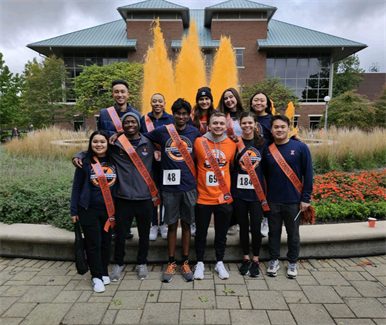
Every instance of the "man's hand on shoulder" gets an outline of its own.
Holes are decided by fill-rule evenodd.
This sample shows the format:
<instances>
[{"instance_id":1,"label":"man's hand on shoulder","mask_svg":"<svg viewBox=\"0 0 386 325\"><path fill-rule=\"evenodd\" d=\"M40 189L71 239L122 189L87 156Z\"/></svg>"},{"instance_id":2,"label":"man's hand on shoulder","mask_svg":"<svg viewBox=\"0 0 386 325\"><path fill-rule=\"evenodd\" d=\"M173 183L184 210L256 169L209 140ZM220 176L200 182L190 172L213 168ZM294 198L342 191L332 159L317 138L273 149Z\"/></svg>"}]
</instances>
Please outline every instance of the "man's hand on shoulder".
<instances>
[{"instance_id":1,"label":"man's hand on shoulder","mask_svg":"<svg viewBox=\"0 0 386 325\"><path fill-rule=\"evenodd\" d=\"M116 133L112 135L109 139L109 143L110 145L114 145L116 140L117 140L120 135L119 133Z\"/></svg>"},{"instance_id":2,"label":"man's hand on shoulder","mask_svg":"<svg viewBox=\"0 0 386 325\"><path fill-rule=\"evenodd\" d=\"M75 167L82 168L83 164L82 163L82 159L78 158L74 157L76 158L73 158L72 163Z\"/></svg>"}]
</instances>

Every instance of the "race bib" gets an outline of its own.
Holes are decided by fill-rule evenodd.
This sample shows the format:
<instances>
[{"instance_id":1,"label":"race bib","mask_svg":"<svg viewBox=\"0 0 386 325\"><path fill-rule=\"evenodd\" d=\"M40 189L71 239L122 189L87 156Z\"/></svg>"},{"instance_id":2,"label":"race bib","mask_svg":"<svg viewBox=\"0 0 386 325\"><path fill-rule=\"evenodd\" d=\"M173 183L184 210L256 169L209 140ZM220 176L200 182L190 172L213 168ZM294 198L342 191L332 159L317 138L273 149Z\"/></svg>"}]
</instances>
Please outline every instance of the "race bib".
<instances>
[{"instance_id":1,"label":"race bib","mask_svg":"<svg viewBox=\"0 0 386 325\"><path fill-rule=\"evenodd\" d=\"M206 172L206 186L217 186L219 185L216 177L214 172ZM223 177L224 175L224 171L222 171Z\"/></svg>"},{"instance_id":2,"label":"race bib","mask_svg":"<svg viewBox=\"0 0 386 325\"><path fill-rule=\"evenodd\" d=\"M173 170L164 170L163 177L163 185L180 185L181 174L181 170L180 169L177 169Z\"/></svg>"},{"instance_id":3,"label":"race bib","mask_svg":"<svg viewBox=\"0 0 386 325\"><path fill-rule=\"evenodd\" d=\"M237 181L237 188L242 189L254 189L254 187L250 178L248 174L238 174Z\"/></svg>"}]
</instances>

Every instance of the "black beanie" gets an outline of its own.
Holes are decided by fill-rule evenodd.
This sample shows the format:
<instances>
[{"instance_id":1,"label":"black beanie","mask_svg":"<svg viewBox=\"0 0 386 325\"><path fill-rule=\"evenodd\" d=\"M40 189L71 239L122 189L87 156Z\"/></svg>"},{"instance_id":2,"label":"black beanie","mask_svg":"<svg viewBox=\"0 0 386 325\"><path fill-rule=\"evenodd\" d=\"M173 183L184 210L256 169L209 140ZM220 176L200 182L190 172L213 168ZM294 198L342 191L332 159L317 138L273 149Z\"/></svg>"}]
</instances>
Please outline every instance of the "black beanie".
<instances>
[{"instance_id":1,"label":"black beanie","mask_svg":"<svg viewBox=\"0 0 386 325\"><path fill-rule=\"evenodd\" d=\"M211 91L212 90L208 87L201 87L203 88L199 88L196 97L196 103L198 102L199 98L204 97L206 96L210 98L213 104L213 97Z\"/></svg>"}]
</instances>

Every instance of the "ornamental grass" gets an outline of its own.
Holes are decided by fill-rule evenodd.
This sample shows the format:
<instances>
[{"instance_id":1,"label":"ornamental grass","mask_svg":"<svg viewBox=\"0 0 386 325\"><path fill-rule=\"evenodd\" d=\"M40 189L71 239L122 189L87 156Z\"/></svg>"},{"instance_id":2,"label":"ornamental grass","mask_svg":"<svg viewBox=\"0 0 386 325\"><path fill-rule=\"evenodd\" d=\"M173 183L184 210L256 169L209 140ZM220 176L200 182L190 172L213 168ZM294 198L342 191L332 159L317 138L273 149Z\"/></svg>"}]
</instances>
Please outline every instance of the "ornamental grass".
<instances>
[{"instance_id":1,"label":"ornamental grass","mask_svg":"<svg viewBox=\"0 0 386 325\"><path fill-rule=\"evenodd\" d=\"M6 148L9 155L16 157L22 157L54 159L70 159L75 154L81 150L86 150L88 145L88 140L89 134L85 132L75 132L62 129L55 127L48 128L26 134L28 135L20 139L15 139L6 144Z\"/></svg>"},{"instance_id":2,"label":"ornamental grass","mask_svg":"<svg viewBox=\"0 0 386 325\"><path fill-rule=\"evenodd\" d=\"M309 143L310 148L313 160L314 170L316 174L324 173L335 170L340 171L344 171L367 170L386 166L386 129L376 128L367 132L356 128L352 129L339 129L332 127L326 132L323 130L313 132L312 139L319 139L323 141L317 144ZM303 131L300 135L304 139L310 138L311 134Z\"/></svg>"}]
</instances>

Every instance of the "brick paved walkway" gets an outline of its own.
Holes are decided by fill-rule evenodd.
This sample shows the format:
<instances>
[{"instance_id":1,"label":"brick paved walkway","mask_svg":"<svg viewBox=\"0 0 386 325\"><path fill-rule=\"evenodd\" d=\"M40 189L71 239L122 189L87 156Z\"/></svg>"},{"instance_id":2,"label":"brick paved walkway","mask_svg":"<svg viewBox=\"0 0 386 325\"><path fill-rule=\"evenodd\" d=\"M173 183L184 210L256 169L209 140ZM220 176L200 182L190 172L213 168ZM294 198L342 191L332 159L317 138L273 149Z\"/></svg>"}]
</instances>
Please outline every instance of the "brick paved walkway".
<instances>
[{"instance_id":1,"label":"brick paved walkway","mask_svg":"<svg viewBox=\"0 0 386 325\"><path fill-rule=\"evenodd\" d=\"M285 267L283 262L276 278L271 278L263 275L259 278L241 277L237 271L237 263L228 263L230 279L222 281L213 273L214 265L206 265L205 280L187 283L183 281L180 274L176 274L172 282L167 284L161 283L160 277L165 265L151 265L149 278L144 281L137 280L135 265L126 265L123 279L106 287L106 291L101 294L92 293L89 275L81 276L76 274L74 264L70 262L0 258L0 324L34 324L38 325L81 324L231 324L288 325L297 324L311 325L324 324L349 325L386 324L386 256L360 258L320 260L307 260L299 263L299 274L297 280L290 280L285 277ZM365 262L373 262L376 266L356 266ZM264 274L266 267L266 262L260 265Z\"/></svg>"}]
</instances>

